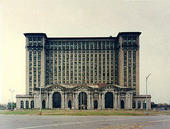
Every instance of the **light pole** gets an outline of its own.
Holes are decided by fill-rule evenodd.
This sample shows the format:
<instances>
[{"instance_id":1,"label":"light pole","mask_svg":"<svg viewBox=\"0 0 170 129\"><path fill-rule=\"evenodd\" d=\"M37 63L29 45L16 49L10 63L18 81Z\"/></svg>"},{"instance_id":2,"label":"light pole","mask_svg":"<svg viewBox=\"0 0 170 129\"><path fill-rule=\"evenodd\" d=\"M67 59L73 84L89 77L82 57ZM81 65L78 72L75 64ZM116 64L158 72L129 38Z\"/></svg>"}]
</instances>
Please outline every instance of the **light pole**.
<instances>
[{"instance_id":1,"label":"light pole","mask_svg":"<svg viewBox=\"0 0 170 129\"><path fill-rule=\"evenodd\" d=\"M13 103L12 105L13 101L13 93L16 91L13 89L9 89L9 90L11 93L11 110L13 110Z\"/></svg>"},{"instance_id":2,"label":"light pole","mask_svg":"<svg viewBox=\"0 0 170 129\"><path fill-rule=\"evenodd\" d=\"M148 104L147 91L147 81L149 77L151 74L151 73L147 76L146 77L146 115L148 115Z\"/></svg>"},{"instance_id":3,"label":"light pole","mask_svg":"<svg viewBox=\"0 0 170 129\"><path fill-rule=\"evenodd\" d=\"M42 104L41 91L41 85L40 88L40 116L42 112Z\"/></svg>"}]
</instances>

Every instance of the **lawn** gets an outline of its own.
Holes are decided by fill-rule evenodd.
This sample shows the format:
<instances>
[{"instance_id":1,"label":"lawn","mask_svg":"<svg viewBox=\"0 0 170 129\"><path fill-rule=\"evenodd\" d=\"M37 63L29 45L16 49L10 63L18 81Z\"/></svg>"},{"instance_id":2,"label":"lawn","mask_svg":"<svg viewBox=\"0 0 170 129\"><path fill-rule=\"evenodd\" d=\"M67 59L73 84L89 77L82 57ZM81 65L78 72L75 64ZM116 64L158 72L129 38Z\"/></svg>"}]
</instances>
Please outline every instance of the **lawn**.
<instances>
[{"instance_id":1,"label":"lawn","mask_svg":"<svg viewBox=\"0 0 170 129\"><path fill-rule=\"evenodd\" d=\"M120 115L125 116L140 116L145 115L145 111L143 110L57 110L53 109L55 110L42 110L41 115L62 115L79 116L111 116L115 115L120 116ZM13 111L0 111L0 114L4 114L11 115L9 114L18 115L40 115L40 111L38 110L17 110ZM170 111L149 111L149 115L158 115L162 114L166 115L170 115Z\"/></svg>"}]
</instances>

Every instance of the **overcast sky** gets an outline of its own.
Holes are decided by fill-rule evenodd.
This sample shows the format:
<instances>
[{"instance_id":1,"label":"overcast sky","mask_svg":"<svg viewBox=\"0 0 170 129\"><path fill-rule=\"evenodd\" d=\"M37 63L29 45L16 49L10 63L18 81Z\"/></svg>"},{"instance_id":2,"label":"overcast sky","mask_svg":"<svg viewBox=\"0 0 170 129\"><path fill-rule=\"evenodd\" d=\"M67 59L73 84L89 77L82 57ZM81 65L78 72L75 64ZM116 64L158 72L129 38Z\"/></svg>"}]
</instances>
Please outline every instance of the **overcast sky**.
<instances>
[{"instance_id":1,"label":"overcast sky","mask_svg":"<svg viewBox=\"0 0 170 129\"><path fill-rule=\"evenodd\" d=\"M57 37L72 36L116 36L118 32L127 31L138 31L142 32L140 39L140 93L145 94L145 78L150 72L152 73L148 81L148 91L152 96L152 101L159 103L170 103L170 8L170 0L0 0L0 103L6 103L11 100L11 95L8 89L15 89L13 97L17 94L25 94L25 38L23 33L38 32L42 32L47 34L47 36Z\"/></svg>"}]
</instances>

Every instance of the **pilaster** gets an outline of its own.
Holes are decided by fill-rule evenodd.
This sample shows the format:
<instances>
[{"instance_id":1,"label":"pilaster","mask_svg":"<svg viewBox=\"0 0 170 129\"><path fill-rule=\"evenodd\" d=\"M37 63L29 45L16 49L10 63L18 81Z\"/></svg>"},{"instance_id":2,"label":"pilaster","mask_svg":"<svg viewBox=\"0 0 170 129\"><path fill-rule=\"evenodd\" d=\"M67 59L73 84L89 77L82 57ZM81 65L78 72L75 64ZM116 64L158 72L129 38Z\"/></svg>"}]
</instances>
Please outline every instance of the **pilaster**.
<instances>
[{"instance_id":1,"label":"pilaster","mask_svg":"<svg viewBox=\"0 0 170 129\"><path fill-rule=\"evenodd\" d=\"M75 93L75 109L78 109L78 93Z\"/></svg>"},{"instance_id":2,"label":"pilaster","mask_svg":"<svg viewBox=\"0 0 170 129\"><path fill-rule=\"evenodd\" d=\"M134 108L138 109L138 100L134 101L136 102L136 107Z\"/></svg>"},{"instance_id":3,"label":"pilaster","mask_svg":"<svg viewBox=\"0 0 170 129\"><path fill-rule=\"evenodd\" d=\"M117 108L120 109L120 93L118 93L117 102Z\"/></svg>"},{"instance_id":4,"label":"pilaster","mask_svg":"<svg viewBox=\"0 0 170 129\"><path fill-rule=\"evenodd\" d=\"M64 109L64 93L61 93L61 109Z\"/></svg>"},{"instance_id":5,"label":"pilaster","mask_svg":"<svg viewBox=\"0 0 170 129\"><path fill-rule=\"evenodd\" d=\"M52 93L49 93L49 108L52 109L53 107L53 106L52 103L53 105L52 100Z\"/></svg>"},{"instance_id":6,"label":"pilaster","mask_svg":"<svg viewBox=\"0 0 170 129\"><path fill-rule=\"evenodd\" d=\"M141 100L141 109L143 109L143 100Z\"/></svg>"},{"instance_id":7,"label":"pilaster","mask_svg":"<svg viewBox=\"0 0 170 129\"><path fill-rule=\"evenodd\" d=\"M91 102L90 104L91 98L90 100L91 96L89 92L87 95L87 109L91 109Z\"/></svg>"},{"instance_id":8,"label":"pilaster","mask_svg":"<svg viewBox=\"0 0 170 129\"><path fill-rule=\"evenodd\" d=\"M102 93L102 109L105 109L105 93Z\"/></svg>"},{"instance_id":9,"label":"pilaster","mask_svg":"<svg viewBox=\"0 0 170 129\"><path fill-rule=\"evenodd\" d=\"M102 98L100 97L102 97L101 93L99 93L99 97L98 104L98 109L102 109L102 104L101 106L102 102Z\"/></svg>"},{"instance_id":10,"label":"pilaster","mask_svg":"<svg viewBox=\"0 0 170 129\"><path fill-rule=\"evenodd\" d=\"M89 94L91 95L91 109L94 109L94 98L93 93Z\"/></svg>"},{"instance_id":11,"label":"pilaster","mask_svg":"<svg viewBox=\"0 0 170 129\"><path fill-rule=\"evenodd\" d=\"M117 103L118 96L116 92L114 94L113 105L114 103L114 109L117 109L118 107L118 101Z\"/></svg>"},{"instance_id":12,"label":"pilaster","mask_svg":"<svg viewBox=\"0 0 170 129\"><path fill-rule=\"evenodd\" d=\"M66 92L64 98L65 96L64 100L65 98L65 107L63 108L67 109L68 107L68 102L67 98L67 94Z\"/></svg>"}]
</instances>

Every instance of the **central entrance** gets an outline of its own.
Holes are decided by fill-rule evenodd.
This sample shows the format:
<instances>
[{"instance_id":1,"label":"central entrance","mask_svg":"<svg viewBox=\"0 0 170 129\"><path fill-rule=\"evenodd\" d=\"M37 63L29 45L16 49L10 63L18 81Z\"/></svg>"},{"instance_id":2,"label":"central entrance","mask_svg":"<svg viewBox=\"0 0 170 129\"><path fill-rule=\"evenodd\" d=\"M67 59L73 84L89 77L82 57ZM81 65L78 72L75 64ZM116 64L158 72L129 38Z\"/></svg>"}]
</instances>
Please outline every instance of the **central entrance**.
<instances>
[{"instance_id":1,"label":"central entrance","mask_svg":"<svg viewBox=\"0 0 170 129\"><path fill-rule=\"evenodd\" d=\"M61 96L59 92L55 92L53 95L53 108L61 108Z\"/></svg>"},{"instance_id":2,"label":"central entrance","mask_svg":"<svg viewBox=\"0 0 170 129\"><path fill-rule=\"evenodd\" d=\"M81 92L80 94L79 92L79 110L87 109L87 94L85 92Z\"/></svg>"},{"instance_id":3,"label":"central entrance","mask_svg":"<svg viewBox=\"0 0 170 129\"><path fill-rule=\"evenodd\" d=\"M109 92L108 91L105 95L105 108L113 108L113 93Z\"/></svg>"}]
</instances>

